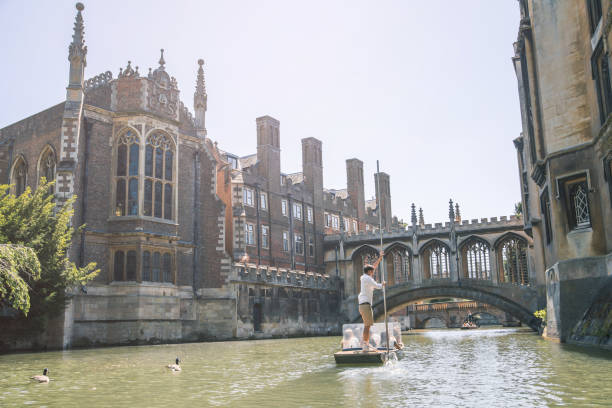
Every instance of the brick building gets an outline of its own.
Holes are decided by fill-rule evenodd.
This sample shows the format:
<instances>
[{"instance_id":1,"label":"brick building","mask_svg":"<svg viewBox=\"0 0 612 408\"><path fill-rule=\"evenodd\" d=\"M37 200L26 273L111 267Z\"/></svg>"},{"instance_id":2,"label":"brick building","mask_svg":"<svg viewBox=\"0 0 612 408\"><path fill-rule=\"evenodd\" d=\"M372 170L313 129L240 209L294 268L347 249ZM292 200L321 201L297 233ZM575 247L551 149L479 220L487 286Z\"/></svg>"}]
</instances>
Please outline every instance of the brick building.
<instances>
[{"instance_id":1,"label":"brick building","mask_svg":"<svg viewBox=\"0 0 612 408\"><path fill-rule=\"evenodd\" d=\"M78 3L72 43L69 47L69 79L65 101L0 130L0 183L11 183L14 194L36 187L41 177L56 181L55 196L59 203L75 196L73 224L86 226L74 239L69 256L81 266L94 261L102 271L91 284L76 294L53 330L31 340L47 347L78 345L178 341L249 336L268 321L278 335L287 334L284 328L305 320L321 331L335 326L338 320L333 304L339 287L324 274L322 240L324 233L353 228L353 232L375 229L379 221L364 199L363 163L355 158L347 161L348 189L339 191L323 189L322 142L314 138L303 139L303 173L281 174L279 121L267 116L257 119L257 154L241 158L221 150L207 136L205 125L207 100L202 59L198 61L193 115L181 100L177 81L166 71L163 50L157 67L143 74L129 61L115 79L110 71L85 80L87 48L84 40L83 5ZM247 253L250 266L271 266L275 274L263 279L251 277L249 269L235 267ZM389 175L381 174L384 225L391 225ZM28 342L18 344L8 330L0 340L10 348L28 348ZM273 306L287 311L261 317ZM309 334L307 323L292 333Z\"/></svg>"},{"instance_id":2,"label":"brick building","mask_svg":"<svg viewBox=\"0 0 612 408\"><path fill-rule=\"evenodd\" d=\"M610 73L610 46L612 42L612 6L609 0L563 1L520 0L521 20L513 59L518 82L523 132L514 142L517 149L523 202L525 229L534 239L533 260L541 292L546 294L548 323L546 333L550 337L566 341L598 343L610 335L606 329L603 336L594 335L607 315L599 322L590 306L601 290L601 298L611 302L612 248L612 92ZM591 329L575 328L580 319L592 315Z\"/></svg>"}]
</instances>

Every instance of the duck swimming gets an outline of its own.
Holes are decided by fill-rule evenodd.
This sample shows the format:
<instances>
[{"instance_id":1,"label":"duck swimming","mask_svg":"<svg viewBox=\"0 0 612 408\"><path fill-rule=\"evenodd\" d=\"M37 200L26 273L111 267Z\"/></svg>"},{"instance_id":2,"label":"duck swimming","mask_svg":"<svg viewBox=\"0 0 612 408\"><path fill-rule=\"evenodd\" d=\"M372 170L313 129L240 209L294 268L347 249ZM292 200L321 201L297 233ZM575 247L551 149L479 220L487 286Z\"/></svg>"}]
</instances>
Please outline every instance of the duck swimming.
<instances>
[{"instance_id":1,"label":"duck swimming","mask_svg":"<svg viewBox=\"0 0 612 408\"><path fill-rule=\"evenodd\" d=\"M172 370L173 371L181 371L180 362L179 358L177 357L175 361L175 364L171 364L167 366L167 368Z\"/></svg>"},{"instance_id":2,"label":"duck swimming","mask_svg":"<svg viewBox=\"0 0 612 408\"><path fill-rule=\"evenodd\" d=\"M43 373L42 375L36 375L32 377L30 377L31 379L40 383L48 383L49 381L49 377L47 376L48 372L48 368L44 368Z\"/></svg>"}]
</instances>

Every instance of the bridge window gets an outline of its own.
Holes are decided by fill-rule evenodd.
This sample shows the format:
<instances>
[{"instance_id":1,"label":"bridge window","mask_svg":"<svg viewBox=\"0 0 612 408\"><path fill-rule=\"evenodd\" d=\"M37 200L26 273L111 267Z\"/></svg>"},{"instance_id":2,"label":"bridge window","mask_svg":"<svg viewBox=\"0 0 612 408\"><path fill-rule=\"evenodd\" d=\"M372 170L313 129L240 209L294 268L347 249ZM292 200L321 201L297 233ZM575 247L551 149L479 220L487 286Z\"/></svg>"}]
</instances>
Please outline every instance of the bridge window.
<instances>
[{"instance_id":1,"label":"bridge window","mask_svg":"<svg viewBox=\"0 0 612 408\"><path fill-rule=\"evenodd\" d=\"M449 256L447 247L445 245L438 243L433 243L424 252L424 259L426 259L425 268L425 279L438 279L449 278Z\"/></svg>"},{"instance_id":2,"label":"bridge window","mask_svg":"<svg viewBox=\"0 0 612 408\"><path fill-rule=\"evenodd\" d=\"M412 276L411 272L410 253L405 249L394 248L390 252L387 263L387 271L388 281L392 284L397 284L409 281Z\"/></svg>"},{"instance_id":3,"label":"bridge window","mask_svg":"<svg viewBox=\"0 0 612 408\"><path fill-rule=\"evenodd\" d=\"M490 259L490 250L488 244L479 240L473 240L464 246L463 255L463 259L464 277L471 279L482 279L487 280L491 278Z\"/></svg>"},{"instance_id":4,"label":"bridge window","mask_svg":"<svg viewBox=\"0 0 612 408\"><path fill-rule=\"evenodd\" d=\"M527 245L525 241L516 237L510 237L500 243L498 253L499 251L500 277L500 281L514 284L527 285L529 284L529 278L527 266Z\"/></svg>"}]
</instances>

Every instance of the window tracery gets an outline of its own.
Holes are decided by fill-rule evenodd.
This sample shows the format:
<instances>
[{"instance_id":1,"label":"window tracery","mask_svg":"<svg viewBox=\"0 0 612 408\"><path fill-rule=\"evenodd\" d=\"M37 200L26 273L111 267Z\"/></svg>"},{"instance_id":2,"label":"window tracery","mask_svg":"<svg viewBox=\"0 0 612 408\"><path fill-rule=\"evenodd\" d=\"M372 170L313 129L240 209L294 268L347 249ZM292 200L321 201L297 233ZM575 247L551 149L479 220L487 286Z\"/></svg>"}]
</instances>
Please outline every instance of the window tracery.
<instances>
[{"instance_id":1,"label":"window tracery","mask_svg":"<svg viewBox=\"0 0 612 408\"><path fill-rule=\"evenodd\" d=\"M488 280L491 278L490 255L490 249L488 244L479 240L474 239L465 245L463 250L464 272L464 277L474 279Z\"/></svg>"},{"instance_id":2,"label":"window tracery","mask_svg":"<svg viewBox=\"0 0 612 408\"><path fill-rule=\"evenodd\" d=\"M25 191L27 184L26 185L27 171L27 166L25 160L20 156L17 160L16 164L14 165L13 170L11 177L11 184L13 184L13 191L16 196L20 195Z\"/></svg>"},{"instance_id":3,"label":"window tracery","mask_svg":"<svg viewBox=\"0 0 612 408\"><path fill-rule=\"evenodd\" d=\"M395 248L390 251L393 271L393 283L397 284L406 282L410 280L412 275L411 272L410 254L408 250L403 248Z\"/></svg>"},{"instance_id":4,"label":"window tracery","mask_svg":"<svg viewBox=\"0 0 612 408\"><path fill-rule=\"evenodd\" d=\"M133 130L126 130L117 140L116 169L115 210L115 216L138 215L139 197L138 187L139 175L139 151L140 147L138 137Z\"/></svg>"},{"instance_id":5,"label":"window tracery","mask_svg":"<svg viewBox=\"0 0 612 408\"><path fill-rule=\"evenodd\" d=\"M450 274L449 265L449 259L448 248L441 243L435 242L430 244L425 251L425 259L427 259L425 266L426 267L425 274L425 279L442 279L449 278Z\"/></svg>"},{"instance_id":6,"label":"window tracery","mask_svg":"<svg viewBox=\"0 0 612 408\"><path fill-rule=\"evenodd\" d=\"M510 237L507 238L499 244L500 259L500 280L504 282L523 285L529 285L529 279L527 265L527 245L525 241L517 237Z\"/></svg>"},{"instance_id":7,"label":"window tracery","mask_svg":"<svg viewBox=\"0 0 612 408\"><path fill-rule=\"evenodd\" d=\"M39 180L44 177L47 182L52 182L55 180L56 164L55 154L51 148L46 148L43 152L41 156L39 168Z\"/></svg>"},{"instance_id":8,"label":"window tracery","mask_svg":"<svg viewBox=\"0 0 612 408\"><path fill-rule=\"evenodd\" d=\"M174 162L174 157L175 153L174 144L168 135L160 132L154 132L147 138L145 150L144 198L144 202L143 215L170 220L173 219Z\"/></svg>"}]
</instances>

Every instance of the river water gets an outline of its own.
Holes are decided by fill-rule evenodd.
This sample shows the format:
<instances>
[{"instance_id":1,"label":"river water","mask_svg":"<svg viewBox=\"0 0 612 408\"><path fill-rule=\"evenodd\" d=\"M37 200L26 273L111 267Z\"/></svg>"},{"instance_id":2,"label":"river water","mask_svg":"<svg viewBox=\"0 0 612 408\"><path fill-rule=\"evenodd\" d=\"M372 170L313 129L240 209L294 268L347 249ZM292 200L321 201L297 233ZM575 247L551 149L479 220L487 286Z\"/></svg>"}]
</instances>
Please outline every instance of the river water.
<instances>
[{"instance_id":1,"label":"river water","mask_svg":"<svg viewBox=\"0 0 612 408\"><path fill-rule=\"evenodd\" d=\"M525 329L495 329L463 330L435 330L404 335L406 350L399 362L386 366L339 367L334 364L333 354L339 346L340 337L332 337L125 347L4 355L0 357L0 407L29 405L55 407L111 407L223 406L300 407L339 406L351 407L460 406L479 407L612 406L612 352L592 350L549 342ZM27 379L45 367L49 368L50 384L32 383ZM164 367L180 356L182 371L174 374Z\"/></svg>"}]
</instances>

